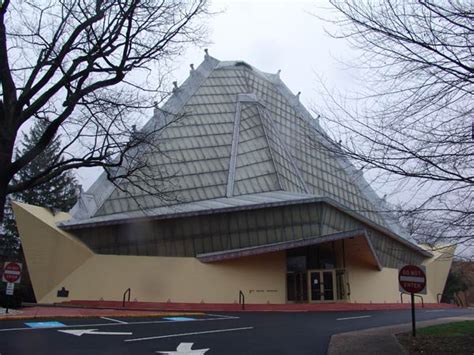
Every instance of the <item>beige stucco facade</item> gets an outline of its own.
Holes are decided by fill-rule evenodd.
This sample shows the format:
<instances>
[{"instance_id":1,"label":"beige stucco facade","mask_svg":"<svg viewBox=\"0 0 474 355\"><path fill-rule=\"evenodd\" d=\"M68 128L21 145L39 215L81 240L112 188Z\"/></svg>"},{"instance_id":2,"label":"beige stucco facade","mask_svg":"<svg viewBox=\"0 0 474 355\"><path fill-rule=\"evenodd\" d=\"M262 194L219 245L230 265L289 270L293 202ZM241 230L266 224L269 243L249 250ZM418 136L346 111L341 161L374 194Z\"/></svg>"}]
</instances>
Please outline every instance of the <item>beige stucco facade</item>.
<instances>
[{"instance_id":1,"label":"beige stucco facade","mask_svg":"<svg viewBox=\"0 0 474 355\"><path fill-rule=\"evenodd\" d=\"M360 245L351 245L349 242L349 251L346 260L346 265L351 294L350 299L352 302L365 303L396 303L401 302L401 297L398 282L398 269L385 267L381 270L376 272L370 272L376 270L370 261L371 260L367 253L364 256L364 251ZM442 294L451 265L454 254L455 248L451 246L429 251L434 254L432 258L426 260L422 265L426 267L427 285L426 294L422 295L425 303L434 303L438 302L438 294ZM409 295L402 295L404 302L409 302ZM415 300L421 302L420 297Z\"/></svg>"},{"instance_id":2,"label":"beige stucco facade","mask_svg":"<svg viewBox=\"0 0 474 355\"><path fill-rule=\"evenodd\" d=\"M55 215L43 208L16 203L14 209L37 302L50 303L71 300L121 300L125 290L131 288L131 299L139 301L168 302L238 303L239 291L244 292L247 303L264 303L281 304L287 302L286 287L286 252L281 251L211 263L204 263L193 257L173 257L106 255L96 254L74 236L56 227L55 223L69 217L63 213ZM398 287L398 269L380 268L364 239L352 238L346 242L345 267L350 294L347 301L361 303L400 303L400 293ZM442 292L451 263L453 249L445 248L426 261L428 284L428 293L423 296L425 302L436 302L437 294ZM69 298L57 298L57 291L63 287L69 291Z\"/></svg>"},{"instance_id":3,"label":"beige stucco facade","mask_svg":"<svg viewBox=\"0 0 474 355\"><path fill-rule=\"evenodd\" d=\"M125 289L132 288L132 298L140 301L177 302L233 303L238 301L239 291L246 292L246 303L285 303L285 254L281 252L232 260L215 264L205 264L194 258L184 257L150 257L103 255L96 255L73 236L57 228L54 223L68 217L66 213L54 216L46 209L23 204L15 204L14 208L35 294L39 303L61 302L66 300L56 296L58 290L64 287L69 291L69 299L82 300L121 300Z\"/></svg>"},{"instance_id":4,"label":"beige stucco facade","mask_svg":"<svg viewBox=\"0 0 474 355\"><path fill-rule=\"evenodd\" d=\"M63 287L70 291L70 298L82 300L122 300L122 295L127 288L131 288L131 299L140 301L191 303L195 302L214 303L237 303L240 289L246 293L246 303L285 303L285 253L274 253L259 257L252 257L214 264L204 264L194 258L164 257L146 257L95 255L78 268L41 299L45 302L61 302L65 299L56 297L57 290Z\"/></svg>"}]
</instances>

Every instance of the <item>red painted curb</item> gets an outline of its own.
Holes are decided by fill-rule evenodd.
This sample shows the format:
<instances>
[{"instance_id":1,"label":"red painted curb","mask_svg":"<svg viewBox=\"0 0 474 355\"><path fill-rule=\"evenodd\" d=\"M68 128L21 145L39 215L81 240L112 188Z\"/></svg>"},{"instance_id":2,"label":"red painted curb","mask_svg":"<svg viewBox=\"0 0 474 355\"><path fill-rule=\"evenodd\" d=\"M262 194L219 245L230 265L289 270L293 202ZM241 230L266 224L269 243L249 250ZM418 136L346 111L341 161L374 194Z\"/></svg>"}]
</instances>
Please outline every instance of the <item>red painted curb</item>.
<instances>
[{"instance_id":1,"label":"red painted curb","mask_svg":"<svg viewBox=\"0 0 474 355\"><path fill-rule=\"evenodd\" d=\"M238 304L192 303L175 303L169 302L165 303L153 302L127 302L124 308L121 301L98 301L74 300L62 303L56 305L60 306L74 306L90 308L96 308L121 310L134 310L175 311L242 311L242 306ZM410 309L410 303L389 303L379 304L373 303L369 304L355 303L320 303L318 304L245 304L245 311L337 311L358 311L381 310L393 310ZM425 303L424 308L429 309L452 308L457 308L456 305L440 303ZM421 304L416 304L417 308L421 308Z\"/></svg>"}]
</instances>

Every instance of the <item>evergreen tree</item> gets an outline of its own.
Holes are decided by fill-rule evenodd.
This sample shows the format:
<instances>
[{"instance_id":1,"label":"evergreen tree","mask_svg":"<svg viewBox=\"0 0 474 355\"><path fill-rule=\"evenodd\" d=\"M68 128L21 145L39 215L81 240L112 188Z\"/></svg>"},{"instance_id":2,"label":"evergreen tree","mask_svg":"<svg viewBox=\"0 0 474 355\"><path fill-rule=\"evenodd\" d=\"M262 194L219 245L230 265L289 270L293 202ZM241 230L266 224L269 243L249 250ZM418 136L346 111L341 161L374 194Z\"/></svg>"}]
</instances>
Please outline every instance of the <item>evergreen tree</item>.
<instances>
[{"instance_id":1,"label":"evergreen tree","mask_svg":"<svg viewBox=\"0 0 474 355\"><path fill-rule=\"evenodd\" d=\"M3 255L14 256L18 255L20 247L20 242L18 236L17 230L12 208L11 203L10 197L8 197L5 206L5 212L4 223L2 227L0 224L0 233L1 239L0 254Z\"/></svg>"},{"instance_id":2,"label":"evergreen tree","mask_svg":"<svg viewBox=\"0 0 474 355\"><path fill-rule=\"evenodd\" d=\"M46 183L39 185L35 187L21 192L16 195L19 200L31 204L64 211L68 211L75 203L77 199L77 194L78 184L75 178L70 171L68 171L60 175L51 179ZM64 160L59 155L61 148L61 143L59 137L56 137L46 148L41 154L23 169L20 170L16 178L19 181L26 181L39 174L53 162ZM21 148L17 150L17 156L21 155L35 146L50 123L44 120L39 120L33 127L30 132L24 137Z\"/></svg>"},{"instance_id":3,"label":"evergreen tree","mask_svg":"<svg viewBox=\"0 0 474 355\"><path fill-rule=\"evenodd\" d=\"M68 211L76 203L78 190L79 186L74 176L69 170L60 175L52 178L47 182L13 195L11 199L34 205L45 207L55 210ZM53 162L61 161L62 157L60 156L61 144L59 137L56 137L46 148L43 152L39 155L15 176L15 179L19 181L26 181L32 177L36 176ZM5 217L3 227L2 249L10 253L7 255L17 255L20 245L16 225L12 211L10 201L7 201L5 208ZM38 120L32 128L29 133L25 135L20 147L16 150L16 155L20 156L36 145L49 123L44 120Z\"/></svg>"}]
</instances>

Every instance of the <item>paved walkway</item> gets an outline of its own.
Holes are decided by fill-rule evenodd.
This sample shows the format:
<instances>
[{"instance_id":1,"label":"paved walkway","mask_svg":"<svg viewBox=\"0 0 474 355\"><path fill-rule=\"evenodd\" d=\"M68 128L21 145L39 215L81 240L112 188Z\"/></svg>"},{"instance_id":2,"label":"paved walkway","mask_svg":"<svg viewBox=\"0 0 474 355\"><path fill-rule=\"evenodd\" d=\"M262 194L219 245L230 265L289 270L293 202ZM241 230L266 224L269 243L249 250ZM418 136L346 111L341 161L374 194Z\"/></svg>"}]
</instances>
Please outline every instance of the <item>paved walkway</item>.
<instances>
[{"instance_id":1,"label":"paved walkway","mask_svg":"<svg viewBox=\"0 0 474 355\"><path fill-rule=\"evenodd\" d=\"M392 355L407 354L401 346L396 338L395 334L411 331L411 323L401 325L380 327L351 332L337 334L332 336L329 344L328 355L367 354L375 354ZM441 318L433 320L417 322L417 327L422 327L439 324L469 320L474 320L474 316L464 316L460 317Z\"/></svg>"},{"instance_id":2,"label":"paved walkway","mask_svg":"<svg viewBox=\"0 0 474 355\"><path fill-rule=\"evenodd\" d=\"M6 315L18 315L22 313L22 311L13 309L8 309L8 314L6 308L0 307L0 317Z\"/></svg>"}]
</instances>

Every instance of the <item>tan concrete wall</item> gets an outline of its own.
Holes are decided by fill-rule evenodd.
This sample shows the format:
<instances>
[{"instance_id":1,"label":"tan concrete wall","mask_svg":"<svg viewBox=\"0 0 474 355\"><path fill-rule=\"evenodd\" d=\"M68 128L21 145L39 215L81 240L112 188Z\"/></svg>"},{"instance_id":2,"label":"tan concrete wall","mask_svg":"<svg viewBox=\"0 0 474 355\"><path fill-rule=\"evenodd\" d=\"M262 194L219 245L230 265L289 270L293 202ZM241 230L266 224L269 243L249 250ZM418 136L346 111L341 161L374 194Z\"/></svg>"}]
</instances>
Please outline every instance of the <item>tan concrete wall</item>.
<instances>
[{"instance_id":1,"label":"tan concrete wall","mask_svg":"<svg viewBox=\"0 0 474 355\"><path fill-rule=\"evenodd\" d=\"M443 247L439 247L429 251L435 255L424 263L426 267L427 285L428 286L426 298L429 302L437 302L437 295L443 292L444 288L451 266L456 247L454 246L447 246Z\"/></svg>"},{"instance_id":2,"label":"tan concrete wall","mask_svg":"<svg viewBox=\"0 0 474 355\"><path fill-rule=\"evenodd\" d=\"M56 222L70 218L68 214L64 213L59 213L54 215L47 209L21 203L14 203L13 207L22 244L31 280L37 301L41 303L46 294L50 292L57 284L85 262L88 258L92 257L93 253L87 246L73 236L56 227Z\"/></svg>"},{"instance_id":3,"label":"tan concrete wall","mask_svg":"<svg viewBox=\"0 0 474 355\"><path fill-rule=\"evenodd\" d=\"M347 254L346 263L348 271L348 276L351 287L351 292L350 301L360 303L383 303L385 302L396 303L400 302L400 294L398 282L398 269L390 268L384 268L380 271L376 271L368 258L363 256L363 253L355 247L350 247ZM422 295L424 303L437 303L437 297L435 296L443 290L451 264L454 251L452 247L447 247L432 251L435 256L425 262L427 278L427 293ZM403 295L403 302L409 302L409 295ZM417 303L422 301L416 298Z\"/></svg>"},{"instance_id":4,"label":"tan concrete wall","mask_svg":"<svg viewBox=\"0 0 474 355\"><path fill-rule=\"evenodd\" d=\"M140 301L175 302L233 303L238 301L239 290L244 291L246 303L285 303L285 277L286 269L285 254L280 252L216 263L206 264L194 258L178 257L152 257L95 255L78 268L62 281L40 301L45 302L60 302L66 299L56 297L56 289L64 287L70 291L69 299L84 300L122 300L122 295L127 288L131 287L131 298Z\"/></svg>"},{"instance_id":5,"label":"tan concrete wall","mask_svg":"<svg viewBox=\"0 0 474 355\"><path fill-rule=\"evenodd\" d=\"M350 302L359 303L369 303L400 302L399 296L397 279L399 270L386 268L379 270L378 265L371 251L365 238L359 237L357 238L349 239L345 241L346 258L346 271L350 286Z\"/></svg>"},{"instance_id":6,"label":"tan concrete wall","mask_svg":"<svg viewBox=\"0 0 474 355\"><path fill-rule=\"evenodd\" d=\"M351 290L350 301L358 303L395 303L400 302L400 294L398 290L398 284L397 280L398 276L398 270L396 269L385 268L381 271L374 269L370 270L361 265L353 264L349 266L348 274Z\"/></svg>"}]
</instances>

